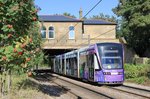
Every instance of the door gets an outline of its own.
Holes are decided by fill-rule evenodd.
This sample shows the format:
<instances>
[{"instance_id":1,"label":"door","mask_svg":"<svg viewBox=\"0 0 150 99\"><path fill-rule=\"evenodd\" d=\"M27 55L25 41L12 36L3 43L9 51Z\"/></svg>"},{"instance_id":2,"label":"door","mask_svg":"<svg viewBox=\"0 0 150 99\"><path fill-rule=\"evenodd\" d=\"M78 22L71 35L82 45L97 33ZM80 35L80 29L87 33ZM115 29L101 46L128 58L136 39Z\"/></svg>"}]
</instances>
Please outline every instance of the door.
<instances>
[{"instance_id":1,"label":"door","mask_svg":"<svg viewBox=\"0 0 150 99\"><path fill-rule=\"evenodd\" d=\"M94 81L94 54L89 54L88 57L88 61L89 73L89 79L90 81Z\"/></svg>"}]
</instances>

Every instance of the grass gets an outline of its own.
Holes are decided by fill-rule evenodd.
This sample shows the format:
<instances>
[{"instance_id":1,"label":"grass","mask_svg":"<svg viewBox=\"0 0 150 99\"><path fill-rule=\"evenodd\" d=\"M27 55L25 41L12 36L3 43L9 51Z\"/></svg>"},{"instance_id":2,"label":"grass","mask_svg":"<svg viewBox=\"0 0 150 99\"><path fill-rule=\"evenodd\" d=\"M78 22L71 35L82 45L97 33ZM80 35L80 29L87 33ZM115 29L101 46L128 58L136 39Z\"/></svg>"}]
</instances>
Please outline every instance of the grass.
<instances>
[{"instance_id":1,"label":"grass","mask_svg":"<svg viewBox=\"0 0 150 99\"><path fill-rule=\"evenodd\" d=\"M28 79L27 75L23 74L24 75L13 75L12 78L12 85L10 93L4 96L3 98L6 99L10 99L8 98L13 99L48 99L51 97L47 95L42 93L39 89L39 85L36 84L32 82Z\"/></svg>"}]
</instances>

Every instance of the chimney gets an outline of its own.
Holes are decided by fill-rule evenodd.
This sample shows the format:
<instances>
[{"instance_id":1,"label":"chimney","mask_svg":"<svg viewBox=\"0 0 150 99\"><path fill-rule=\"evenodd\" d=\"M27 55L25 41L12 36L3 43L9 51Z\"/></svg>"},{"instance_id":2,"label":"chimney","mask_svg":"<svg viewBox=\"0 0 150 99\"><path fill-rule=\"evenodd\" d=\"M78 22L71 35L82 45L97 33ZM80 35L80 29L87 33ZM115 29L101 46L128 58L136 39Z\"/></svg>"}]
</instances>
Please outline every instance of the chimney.
<instances>
[{"instance_id":1,"label":"chimney","mask_svg":"<svg viewBox=\"0 0 150 99\"><path fill-rule=\"evenodd\" d=\"M79 14L79 19L82 19L83 15L82 7L81 9L80 7Z\"/></svg>"}]
</instances>

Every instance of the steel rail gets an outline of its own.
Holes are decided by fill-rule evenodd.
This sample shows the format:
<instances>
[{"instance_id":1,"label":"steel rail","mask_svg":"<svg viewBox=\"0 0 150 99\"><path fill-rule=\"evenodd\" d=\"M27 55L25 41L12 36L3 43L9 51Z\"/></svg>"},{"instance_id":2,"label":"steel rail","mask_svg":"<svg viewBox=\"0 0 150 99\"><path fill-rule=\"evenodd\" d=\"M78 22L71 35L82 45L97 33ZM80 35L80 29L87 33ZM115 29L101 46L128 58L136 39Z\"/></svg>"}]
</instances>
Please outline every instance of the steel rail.
<instances>
[{"instance_id":1,"label":"steel rail","mask_svg":"<svg viewBox=\"0 0 150 99\"><path fill-rule=\"evenodd\" d=\"M104 87L112 89L118 91L130 94L142 97L148 99L150 99L150 97L148 96L144 96L146 95L139 94L135 92L131 92L130 90L128 91L121 89L116 88L108 86L104 86ZM134 89L134 87L131 88ZM135 89L136 89L136 88L135 87Z\"/></svg>"},{"instance_id":2,"label":"steel rail","mask_svg":"<svg viewBox=\"0 0 150 99\"><path fill-rule=\"evenodd\" d=\"M55 83L57 85L61 88L68 91L70 93L76 97L78 98L76 99L82 99L84 98L72 92L66 88L58 84L52 80L51 81L51 82ZM50 79L46 77L48 76L41 75L39 75L43 77L41 78L43 78L47 81L50 81ZM57 76L56 79L58 78Z\"/></svg>"},{"instance_id":3,"label":"steel rail","mask_svg":"<svg viewBox=\"0 0 150 99\"><path fill-rule=\"evenodd\" d=\"M122 85L122 87L125 87L134 89L147 92L150 92L150 88L149 90L147 89L140 88L127 85Z\"/></svg>"},{"instance_id":4,"label":"steel rail","mask_svg":"<svg viewBox=\"0 0 150 99\"><path fill-rule=\"evenodd\" d=\"M113 99L113 98L107 95L96 91L89 88L87 88L85 87L74 83L64 79L57 76L52 75L54 74L49 73L50 76L56 77L56 79L59 79L72 84L85 89L90 91L101 95L108 98ZM150 97L148 96L147 96L133 92L129 91L131 90L127 91L122 89L119 89L114 87L106 86L102 86L104 87L115 90L130 94L142 97L148 99L150 99ZM150 92L149 90L139 88L125 85L122 85L122 87L125 87L130 88L136 90L142 90L140 91ZM55 83L60 86L60 85L53 81ZM82 99L82 97L78 98L81 99ZM66 87L61 87L64 88ZM48 78L47 77L47 79L48 79ZM72 94L73 94L73 93L72 92Z\"/></svg>"},{"instance_id":5,"label":"steel rail","mask_svg":"<svg viewBox=\"0 0 150 99\"><path fill-rule=\"evenodd\" d=\"M109 99L114 99L114 98L102 93L96 91L89 88L87 88L85 87L74 83L61 78L57 76L51 75L51 74L49 75L57 78L55 79L59 79L62 80L66 82L74 85L82 88L92 92L100 95L105 97ZM54 83L62 87L62 88L66 88L58 84L54 81L51 81ZM77 99L84 99L82 97L77 95L79 98ZM72 92L72 94L75 94L76 96L76 94ZM48 79L48 78L47 77L47 79Z\"/></svg>"},{"instance_id":6,"label":"steel rail","mask_svg":"<svg viewBox=\"0 0 150 99\"><path fill-rule=\"evenodd\" d=\"M145 98L150 99L150 97L143 95L132 92L121 89L119 89L112 87L108 86L106 87L111 89L112 89L123 92L134 95L139 96ZM83 87L85 86L81 86L77 84L71 82L63 79L59 77L57 78L67 82L75 85L86 89L101 95L105 96L109 98L113 98L109 96L98 92L93 90L89 88ZM105 86L103 86L105 87L107 86ZM52 76L53 76L53 75L52 74ZM132 89L133 89L133 88L132 87ZM142 89L141 88L141 90L142 90Z\"/></svg>"}]
</instances>

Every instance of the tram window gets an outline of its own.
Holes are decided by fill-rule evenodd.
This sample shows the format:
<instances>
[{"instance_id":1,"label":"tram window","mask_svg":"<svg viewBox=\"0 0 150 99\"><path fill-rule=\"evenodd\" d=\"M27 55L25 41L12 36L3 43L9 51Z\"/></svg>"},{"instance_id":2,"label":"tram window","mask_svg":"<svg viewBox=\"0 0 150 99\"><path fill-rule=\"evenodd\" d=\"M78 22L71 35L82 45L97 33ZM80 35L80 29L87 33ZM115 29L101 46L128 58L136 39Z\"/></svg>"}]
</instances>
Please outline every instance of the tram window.
<instances>
[{"instance_id":1,"label":"tram window","mask_svg":"<svg viewBox=\"0 0 150 99\"><path fill-rule=\"evenodd\" d=\"M71 63L71 59L69 57L69 75L71 75L71 68L72 70Z\"/></svg>"},{"instance_id":2,"label":"tram window","mask_svg":"<svg viewBox=\"0 0 150 99\"><path fill-rule=\"evenodd\" d=\"M59 68L60 62L58 58L57 57L56 62L55 68L56 72L59 72Z\"/></svg>"},{"instance_id":3,"label":"tram window","mask_svg":"<svg viewBox=\"0 0 150 99\"><path fill-rule=\"evenodd\" d=\"M93 68L94 66L94 56L95 55L91 54L89 55L88 56L88 61L87 61L90 68Z\"/></svg>"},{"instance_id":4,"label":"tram window","mask_svg":"<svg viewBox=\"0 0 150 99\"><path fill-rule=\"evenodd\" d=\"M80 62L79 67L80 77L83 78L85 68L87 63L86 56L87 55L80 55L80 60L79 64Z\"/></svg>"},{"instance_id":5,"label":"tram window","mask_svg":"<svg viewBox=\"0 0 150 99\"><path fill-rule=\"evenodd\" d=\"M77 74L77 58L75 57L71 58L69 60L69 74L76 76Z\"/></svg>"},{"instance_id":6,"label":"tram window","mask_svg":"<svg viewBox=\"0 0 150 99\"><path fill-rule=\"evenodd\" d=\"M69 59L66 59L66 73L69 74Z\"/></svg>"},{"instance_id":7,"label":"tram window","mask_svg":"<svg viewBox=\"0 0 150 99\"><path fill-rule=\"evenodd\" d=\"M122 68L122 67L121 63L122 65L121 57L102 57L103 68L104 67L106 69L118 69Z\"/></svg>"},{"instance_id":8,"label":"tram window","mask_svg":"<svg viewBox=\"0 0 150 99\"><path fill-rule=\"evenodd\" d=\"M104 50L103 53L104 51L104 56L119 56L119 51L117 50Z\"/></svg>"},{"instance_id":9,"label":"tram window","mask_svg":"<svg viewBox=\"0 0 150 99\"><path fill-rule=\"evenodd\" d=\"M99 69L99 66L98 61L96 55L94 55L94 63L95 69Z\"/></svg>"},{"instance_id":10,"label":"tram window","mask_svg":"<svg viewBox=\"0 0 150 99\"><path fill-rule=\"evenodd\" d=\"M81 65L86 63L86 59L85 55L81 55L83 56L80 56L80 65L82 66L84 65Z\"/></svg>"},{"instance_id":11,"label":"tram window","mask_svg":"<svg viewBox=\"0 0 150 99\"><path fill-rule=\"evenodd\" d=\"M74 56L73 61L74 72L74 76L77 76L77 58L75 57Z\"/></svg>"},{"instance_id":12,"label":"tram window","mask_svg":"<svg viewBox=\"0 0 150 99\"><path fill-rule=\"evenodd\" d=\"M59 73L61 73L61 59L59 57L59 63L58 70L59 68Z\"/></svg>"},{"instance_id":13,"label":"tram window","mask_svg":"<svg viewBox=\"0 0 150 99\"><path fill-rule=\"evenodd\" d=\"M77 68L77 58L74 58L74 66L76 70Z\"/></svg>"},{"instance_id":14,"label":"tram window","mask_svg":"<svg viewBox=\"0 0 150 99\"><path fill-rule=\"evenodd\" d=\"M64 59L62 59L62 71L64 74Z\"/></svg>"}]
</instances>

